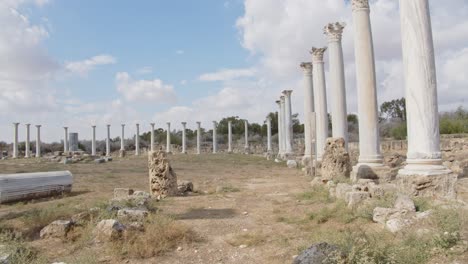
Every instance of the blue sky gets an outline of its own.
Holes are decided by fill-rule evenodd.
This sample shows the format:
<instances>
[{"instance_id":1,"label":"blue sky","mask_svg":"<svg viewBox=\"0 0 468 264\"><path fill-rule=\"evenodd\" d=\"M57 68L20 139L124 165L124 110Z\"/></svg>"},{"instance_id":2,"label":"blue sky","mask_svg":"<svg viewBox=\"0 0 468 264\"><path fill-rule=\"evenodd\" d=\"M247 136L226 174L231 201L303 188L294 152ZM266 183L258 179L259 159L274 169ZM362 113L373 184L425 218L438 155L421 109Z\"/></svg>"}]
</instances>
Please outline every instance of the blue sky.
<instances>
[{"instance_id":1,"label":"blue sky","mask_svg":"<svg viewBox=\"0 0 468 264\"><path fill-rule=\"evenodd\" d=\"M276 111L276 102L282 90L292 90L292 109L302 119L303 103L302 72L298 65L311 60L310 48L328 45L322 29L326 24L339 21L347 24L343 34L343 43L348 113L356 113L357 107L352 11L348 0L168 0L0 0L0 110L0 140L9 141L13 138L13 122L20 122L20 140L24 140L24 123L41 124L44 141L60 141L63 133L62 126L69 126L71 131L80 133L82 139L91 138L91 125L97 125L97 138L105 138L105 124L112 124L112 136L120 134L120 123L127 123L126 135L130 137L135 131L135 123L141 123L141 131L149 131L149 123L155 122L157 127L165 127L165 122L173 122L172 128L181 129L181 122L186 121L189 128L194 128L197 121L202 121L202 126L211 127L212 121L228 116L238 116L261 124L269 112ZM468 78L464 70L468 67L468 3L464 0L430 0L436 58L439 99L439 110L446 111L461 106L468 108ZM376 64L378 103L403 97L405 93L402 60L398 0L370 0ZM328 85L328 53L325 57L326 80ZM328 106L334 100L328 95Z\"/></svg>"}]
</instances>

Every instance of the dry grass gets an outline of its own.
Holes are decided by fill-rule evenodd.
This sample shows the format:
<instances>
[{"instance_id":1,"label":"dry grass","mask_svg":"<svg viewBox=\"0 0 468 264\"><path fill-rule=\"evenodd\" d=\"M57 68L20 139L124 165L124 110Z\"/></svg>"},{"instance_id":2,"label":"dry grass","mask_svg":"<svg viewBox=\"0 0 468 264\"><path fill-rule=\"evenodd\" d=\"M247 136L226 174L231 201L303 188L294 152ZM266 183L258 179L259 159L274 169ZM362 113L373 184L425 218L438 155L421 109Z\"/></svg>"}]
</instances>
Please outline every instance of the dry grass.
<instances>
[{"instance_id":1,"label":"dry grass","mask_svg":"<svg viewBox=\"0 0 468 264\"><path fill-rule=\"evenodd\" d=\"M226 240L227 243L233 246L238 247L242 245L249 246L249 247L256 246L260 245L266 242L266 235L261 232L250 232L248 233L238 234Z\"/></svg>"}]
</instances>

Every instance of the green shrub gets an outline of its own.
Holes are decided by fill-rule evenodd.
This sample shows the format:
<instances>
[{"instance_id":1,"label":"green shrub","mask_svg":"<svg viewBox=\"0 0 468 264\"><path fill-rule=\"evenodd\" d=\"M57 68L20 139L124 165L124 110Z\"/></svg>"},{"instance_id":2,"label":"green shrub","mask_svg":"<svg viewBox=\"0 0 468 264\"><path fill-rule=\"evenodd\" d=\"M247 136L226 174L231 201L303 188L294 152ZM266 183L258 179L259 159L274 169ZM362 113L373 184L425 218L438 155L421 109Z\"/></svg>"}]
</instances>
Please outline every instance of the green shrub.
<instances>
[{"instance_id":1,"label":"green shrub","mask_svg":"<svg viewBox=\"0 0 468 264\"><path fill-rule=\"evenodd\" d=\"M390 135L395 139L397 140L401 140L406 139L407 135L407 127L406 122L399 124L391 129L390 131Z\"/></svg>"}]
</instances>

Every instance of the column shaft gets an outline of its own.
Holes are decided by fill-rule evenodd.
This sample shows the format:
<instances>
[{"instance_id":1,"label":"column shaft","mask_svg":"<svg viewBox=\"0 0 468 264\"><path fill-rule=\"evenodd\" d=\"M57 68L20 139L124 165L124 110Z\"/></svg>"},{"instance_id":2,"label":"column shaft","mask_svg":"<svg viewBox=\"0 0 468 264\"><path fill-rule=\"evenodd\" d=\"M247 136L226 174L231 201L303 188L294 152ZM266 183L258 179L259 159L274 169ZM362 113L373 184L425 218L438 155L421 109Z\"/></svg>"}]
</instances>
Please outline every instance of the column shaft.
<instances>
[{"instance_id":1,"label":"column shaft","mask_svg":"<svg viewBox=\"0 0 468 264\"><path fill-rule=\"evenodd\" d=\"M267 117L267 147L267 152L270 153L272 152L271 135L271 118L269 117Z\"/></svg>"},{"instance_id":2,"label":"column shaft","mask_svg":"<svg viewBox=\"0 0 468 264\"><path fill-rule=\"evenodd\" d=\"M201 154L201 123L199 122L197 122L197 154Z\"/></svg>"},{"instance_id":3,"label":"column shaft","mask_svg":"<svg viewBox=\"0 0 468 264\"><path fill-rule=\"evenodd\" d=\"M155 142L155 138L154 129L155 123L151 123L151 131L150 135L151 133L150 145L150 149L152 152L156 150L154 148L155 143L153 142Z\"/></svg>"},{"instance_id":4,"label":"column shaft","mask_svg":"<svg viewBox=\"0 0 468 264\"><path fill-rule=\"evenodd\" d=\"M232 121L228 121L228 152L231 153L232 151Z\"/></svg>"},{"instance_id":5,"label":"column shaft","mask_svg":"<svg viewBox=\"0 0 468 264\"><path fill-rule=\"evenodd\" d=\"M183 129L182 130L182 153L185 154L187 153L186 148L186 122L182 122Z\"/></svg>"},{"instance_id":6,"label":"column shaft","mask_svg":"<svg viewBox=\"0 0 468 264\"><path fill-rule=\"evenodd\" d=\"M30 124L26 124L26 133L25 150L25 158L29 158L30 156Z\"/></svg>"},{"instance_id":7,"label":"column shaft","mask_svg":"<svg viewBox=\"0 0 468 264\"><path fill-rule=\"evenodd\" d=\"M36 125L37 129L36 140L36 158L40 158L41 156L41 146L40 131L41 125Z\"/></svg>"},{"instance_id":8,"label":"column shaft","mask_svg":"<svg viewBox=\"0 0 468 264\"><path fill-rule=\"evenodd\" d=\"M293 133L292 114L291 95L292 91L290 90L286 90L282 92L285 96L285 104L284 102L285 108L285 121L286 119L285 126L285 153L288 154L292 154L293 152Z\"/></svg>"},{"instance_id":9,"label":"column shaft","mask_svg":"<svg viewBox=\"0 0 468 264\"><path fill-rule=\"evenodd\" d=\"M277 122L278 126L278 155L281 156L283 152L282 138L283 134L282 132L283 128L282 119L282 105L281 100L276 101L276 102L278 106L277 118L278 118Z\"/></svg>"},{"instance_id":10,"label":"column shaft","mask_svg":"<svg viewBox=\"0 0 468 264\"><path fill-rule=\"evenodd\" d=\"M303 70L304 75L303 76L304 102L304 141L305 145L304 158L310 158L312 153L311 145L312 143L312 138L315 136L311 134L310 116L314 111L314 94L313 90L312 69L312 63L301 63L301 67Z\"/></svg>"},{"instance_id":11,"label":"column shaft","mask_svg":"<svg viewBox=\"0 0 468 264\"><path fill-rule=\"evenodd\" d=\"M94 156L96 155L96 126L92 126L92 142L91 151L91 155Z\"/></svg>"},{"instance_id":12,"label":"column shaft","mask_svg":"<svg viewBox=\"0 0 468 264\"><path fill-rule=\"evenodd\" d=\"M106 146L106 156L110 157L108 156L112 155L110 154L111 150L110 149L110 125L107 125L107 131Z\"/></svg>"},{"instance_id":13,"label":"column shaft","mask_svg":"<svg viewBox=\"0 0 468 264\"><path fill-rule=\"evenodd\" d=\"M249 138L248 131L248 121L246 120L244 120L244 131L245 143L244 148L246 152L249 151L249 145L248 136Z\"/></svg>"},{"instance_id":14,"label":"column shaft","mask_svg":"<svg viewBox=\"0 0 468 264\"><path fill-rule=\"evenodd\" d=\"M125 124L121 124L121 137L120 144L121 142L120 146L121 144L120 150L123 151L125 150Z\"/></svg>"},{"instance_id":15,"label":"column shaft","mask_svg":"<svg viewBox=\"0 0 468 264\"><path fill-rule=\"evenodd\" d=\"M69 148L68 135L68 127L64 127L64 153L65 153L69 152Z\"/></svg>"},{"instance_id":16,"label":"column shaft","mask_svg":"<svg viewBox=\"0 0 468 264\"><path fill-rule=\"evenodd\" d=\"M170 122L168 122L167 125L166 142L166 153L171 153L171 135Z\"/></svg>"},{"instance_id":17,"label":"column shaft","mask_svg":"<svg viewBox=\"0 0 468 264\"><path fill-rule=\"evenodd\" d=\"M13 158L18 158L18 129L19 123L14 123L14 133L13 150Z\"/></svg>"},{"instance_id":18,"label":"column shaft","mask_svg":"<svg viewBox=\"0 0 468 264\"><path fill-rule=\"evenodd\" d=\"M216 121L213 121L213 153L217 153L217 132L216 134L217 125Z\"/></svg>"},{"instance_id":19,"label":"column shaft","mask_svg":"<svg viewBox=\"0 0 468 264\"><path fill-rule=\"evenodd\" d=\"M136 156L140 155L139 136L140 138L139 131L139 124L136 124L136 128L135 143L135 154Z\"/></svg>"}]
</instances>

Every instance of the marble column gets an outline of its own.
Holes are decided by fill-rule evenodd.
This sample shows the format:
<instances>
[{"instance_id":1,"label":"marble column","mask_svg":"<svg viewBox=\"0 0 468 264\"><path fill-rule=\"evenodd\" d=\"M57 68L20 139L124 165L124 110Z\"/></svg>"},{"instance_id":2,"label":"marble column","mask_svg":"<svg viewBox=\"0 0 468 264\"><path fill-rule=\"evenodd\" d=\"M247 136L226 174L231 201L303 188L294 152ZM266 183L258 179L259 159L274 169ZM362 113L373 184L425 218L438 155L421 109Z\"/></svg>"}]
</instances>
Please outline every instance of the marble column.
<instances>
[{"instance_id":1,"label":"marble column","mask_svg":"<svg viewBox=\"0 0 468 264\"><path fill-rule=\"evenodd\" d=\"M40 131L41 125L36 125L37 130L36 137L36 158L40 158L41 156L41 146Z\"/></svg>"},{"instance_id":2,"label":"marble column","mask_svg":"<svg viewBox=\"0 0 468 264\"><path fill-rule=\"evenodd\" d=\"M228 153L232 153L232 121L228 121Z\"/></svg>"},{"instance_id":3,"label":"marble column","mask_svg":"<svg viewBox=\"0 0 468 264\"><path fill-rule=\"evenodd\" d=\"M359 130L359 155L358 164L355 169L362 165L369 167L379 167L383 166L383 158L380 152L380 145L378 119L378 111L376 81L375 65L373 41L370 18L370 10L368 0L352 0L354 31L356 74L357 84Z\"/></svg>"},{"instance_id":4,"label":"marble column","mask_svg":"<svg viewBox=\"0 0 468 264\"><path fill-rule=\"evenodd\" d=\"M140 155L139 136L140 138L139 129L139 125L137 122L136 127L135 144L135 154L136 156Z\"/></svg>"},{"instance_id":5,"label":"marble column","mask_svg":"<svg viewBox=\"0 0 468 264\"><path fill-rule=\"evenodd\" d=\"M201 154L201 122L197 121L196 124L197 122L197 153L198 155Z\"/></svg>"},{"instance_id":6,"label":"marble column","mask_svg":"<svg viewBox=\"0 0 468 264\"><path fill-rule=\"evenodd\" d=\"M186 122L182 122L183 129L182 130L182 152L183 154L187 154L186 145Z\"/></svg>"},{"instance_id":7,"label":"marble column","mask_svg":"<svg viewBox=\"0 0 468 264\"><path fill-rule=\"evenodd\" d=\"M452 172L442 165L440 145L439 119L437 95L437 83L431 20L428 0L400 1L400 13L404 71L405 79L407 120L408 140L407 164L403 169L399 171L399 176L417 175L432 176L444 174L448 174Z\"/></svg>"},{"instance_id":8,"label":"marble column","mask_svg":"<svg viewBox=\"0 0 468 264\"><path fill-rule=\"evenodd\" d=\"M25 158L30 158L30 152L31 154L30 147L30 124L28 123L29 124L25 124L26 128L26 132L25 149Z\"/></svg>"},{"instance_id":9,"label":"marble column","mask_svg":"<svg viewBox=\"0 0 468 264\"><path fill-rule=\"evenodd\" d=\"M278 125L278 156L281 157L284 151L283 144L283 121L282 117L283 115L282 104L281 100L277 100L276 102L278 106L278 114L277 112L278 121L277 119Z\"/></svg>"},{"instance_id":10,"label":"marble column","mask_svg":"<svg viewBox=\"0 0 468 264\"><path fill-rule=\"evenodd\" d=\"M217 122L215 121L213 121L213 152L214 154L217 153L217 130L216 132L217 128Z\"/></svg>"},{"instance_id":11,"label":"marble column","mask_svg":"<svg viewBox=\"0 0 468 264\"><path fill-rule=\"evenodd\" d=\"M315 135L312 135L312 129L310 121L310 116L315 112L314 105L314 98L312 70L313 70L312 63L307 62L303 62L300 66L303 70L303 77L304 99L304 138L305 148L303 160L303 164L309 163L305 160L310 160L312 153L312 142Z\"/></svg>"},{"instance_id":12,"label":"marble column","mask_svg":"<svg viewBox=\"0 0 468 264\"><path fill-rule=\"evenodd\" d=\"M267 131L267 153L272 153L272 149L271 134L271 118L269 115L266 119Z\"/></svg>"},{"instance_id":13,"label":"marble column","mask_svg":"<svg viewBox=\"0 0 468 264\"><path fill-rule=\"evenodd\" d=\"M150 143L150 149L152 152L155 151L155 142L154 144L155 140L155 132L154 134L155 127L155 123L151 123L150 126L151 124L151 131L150 136L151 134Z\"/></svg>"},{"instance_id":14,"label":"marble column","mask_svg":"<svg viewBox=\"0 0 468 264\"><path fill-rule=\"evenodd\" d=\"M285 109L284 107L285 119L285 129L284 127L285 135L285 155L289 155L293 154L293 132L292 113L291 98L292 90L284 90L283 93L285 102L284 103Z\"/></svg>"},{"instance_id":15,"label":"marble column","mask_svg":"<svg viewBox=\"0 0 468 264\"><path fill-rule=\"evenodd\" d=\"M120 151L125 151L125 124L121 124L121 135L120 140L121 138L120 142L121 140L120 144L121 143Z\"/></svg>"},{"instance_id":16,"label":"marble column","mask_svg":"<svg viewBox=\"0 0 468 264\"><path fill-rule=\"evenodd\" d=\"M14 127L14 134L13 149L13 153L12 157L14 158L18 158L18 129L19 123L13 123Z\"/></svg>"},{"instance_id":17,"label":"marble column","mask_svg":"<svg viewBox=\"0 0 468 264\"><path fill-rule=\"evenodd\" d=\"M96 127L94 124L92 127L92 142L91 151L91 155L94 156L96 155Z\"/></svg>"},{"instance_id":18,"label":"marble column","mask_svg":"<svg viewBox=\"0 0 468 264\"><path fill-rule=\"evenodd\" d=\"M316 119L316 151L317 161L321 161L324 153L326 141L328 137L328 115L327 106L326 85L325 78L324 63L323 56L327 48L312 48L311 55L312 53L313 75L314 96Z\"/></svg>"},{"instance_id":19,"label":"marble column","mask_svg":"<svg viewBox=\"0 0 468 264\"><path fill-rule=\"evenodd\" d=\"M250 152L249 148L249 144L248 137L249 137L248 130L248 121L246 120L244 120L244 129L245 139L244 152L247 154L251 153Z\"/></svg>"},{"instance_id":20,"label":"marble column","mask_svg":"<svg viewBox=\"0 0 468 264\"><path fill-rule=\"evenodd\" d=\"M68 127L63 127L64 129L64 153L68 153L69 151L68 133Z\"/></svg>"},{"instance_id":21,"label":"marble column","mask_svg":"<svg viewBox=\"0 0 468 264\"><path fill-rule=\"evenodd\" d=\"M335 138L345 138L346 148L347 149L348 142L347 108L346 101L345 75L342 46L342 35L345 24L336 22L338 23L331 23L325 26L324 32L328 39L330 80L331 100L332 130L332 136Z\"/></svg>"},{"instance_id":22,"label":"marble column","mask_svg":"<svg viewBox=\"0 0 468 264\"><path fill-rule=\"evenodd\" d=\"M170 127L171 123L169 122L167 122L167 126L166 141L166 153L172 153L171 148L171 131Z\"/></svg>"},{"instance_id":23,"label":"marble column","mask_svg":"<svg viewBox=\"0 0 468 264\"><path fill-rule=\"evenodd\" d=\"M110 126L112 125L108 124L107 126L107 130L106 145L106 156L109 157L110 157L111 153L110 146Z\"/></svg>"}]
</instances>

